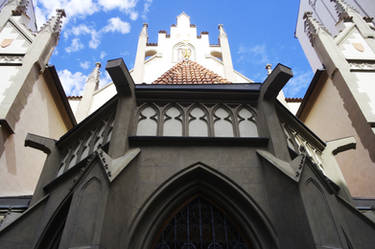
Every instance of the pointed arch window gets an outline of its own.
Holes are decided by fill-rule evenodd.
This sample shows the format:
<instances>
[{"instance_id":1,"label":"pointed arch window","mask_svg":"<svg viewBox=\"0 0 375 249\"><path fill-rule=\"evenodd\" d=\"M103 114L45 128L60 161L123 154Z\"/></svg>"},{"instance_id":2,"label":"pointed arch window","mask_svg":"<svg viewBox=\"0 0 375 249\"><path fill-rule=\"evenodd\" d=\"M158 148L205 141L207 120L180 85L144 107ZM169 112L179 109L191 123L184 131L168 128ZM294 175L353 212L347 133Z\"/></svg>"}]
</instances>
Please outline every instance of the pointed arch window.
<instances>
[{"instance_id":1,"label":"pointed arch window","mask_svg":"<svg viewBox=\"0 0 375 249\"><path fill-rule=\"evenodd\" d=\"M182 123L182 113L180 109L174 106L172 106L168 108L164 114L164 124L163 135L166 136L182 136L183 131L182 133L183 128Z\"/></svg>"},{"instance_id":2,"label":"pointed arch window","mask_svg":"<svg viewBox=\"0 0 375 249\"><path fill-rule=\"evenodd\" d=\"M140 111L139 116L137 129L137 133L135 133L139 136L153 136L157 135L158 114L156 110L153 106L149 105L147 106L146 106Z\"/></svg>"},{"instance_id":3,"label":"pointed arch window","mask_svg":"<svg viewBox=\"0 0 375 249\"><path fill-rule=\"evenodd\" d=\"M218 137L233 137L234 135L232 121L233 120L231 115L227 108L221 107L220 107L215 111L214 116L214 128L215 136Z\"/></svg>"},{"instance_id":4,"label":"pointed arch window","mask_svg":"<svg viewBox=\"0 0 375 249\"><path fill-rule=\"evenodd\" d=\"M239 230L225 213L208 201L200 197L197 197L176 213L168 222L157 239L153 249L250 249L249 245L241 234Z\"/></svg>"},{"instance_id":5,"label":"pointed arch window","mask_svg":"<svg viewBox=\"0 0 375 249\"><path fill-rule=\"evenodd\" d=\"M189 116L189 136L203 136L207 137L208 135L208 126L207 115L201 107L197 106L190 111Z\"/></svg>"},{"instance_id":6,"label":"pointed arch window","mask_svg":"<svg viewBox=\"0 0 375 249\"><path fill-rule=\"evenodd\" d=\"M238 112L239 125L239 129L240 137L256 137L258 136L257 127L255 123L255 119L254 115L250 110L245 107L242 107Z\"/></svg>"}]
</instances>

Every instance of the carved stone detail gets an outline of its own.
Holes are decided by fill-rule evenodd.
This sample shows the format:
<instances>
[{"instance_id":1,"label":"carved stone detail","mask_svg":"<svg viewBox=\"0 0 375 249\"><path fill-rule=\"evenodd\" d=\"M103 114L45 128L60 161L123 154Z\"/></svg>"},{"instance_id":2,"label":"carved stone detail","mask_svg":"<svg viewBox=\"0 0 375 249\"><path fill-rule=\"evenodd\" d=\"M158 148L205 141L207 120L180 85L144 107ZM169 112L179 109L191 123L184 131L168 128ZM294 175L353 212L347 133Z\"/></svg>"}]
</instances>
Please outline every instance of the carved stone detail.
<instances>
[{"instance_id":1,"label":"carved stone detail","mask_svg":"<svg viewBox=\"0 0 375 249\"><path fill-rule=\"evenodd\" d=\"M350 66L350 70L365 71L367 71L372 70L370 71L375 71L375 61L357 61L349 60L348 62Z\"/></svg>"},{"instance_id":2,"label":"carved stone detail","mask_svg":"<svg viewBox=\"0 0 375 249\"><path fill-rule=\"evenodd\" d=\"M256 120L256 111L252 106L240 104L227 104L223 103L219 104L211 104L207 103L203 104L199 103L170 103L166 104L158 103L143 103L138 106L137 115L135 119L136 123L135 125L140 129L144 129L144 121L146 120L150 122L146 128L154 127L152 130L154 134L148 134L151 132L146 132L147 135L162 136L166 133L163 131L166 127L166 123L172 119L167 115L167 111L174 106L179 113L175 118L182 125L181 130L181 136L197 136L192 134L191 125L192 122L200 122L204 130L208 129L206 133L209 137L224 136L230 136L227 134L219 134L218 127L220 131L220 122L226 126L231 125L233 129L232 137L244 137L253 136L257 137ZM253 129L253 131L242 135L240 131L242 126L242 129ZM144 113L144 112L145 108L154 110L149 112L147 118ZM199 109L202 113L198 115L193 113L194 109ZM137 134L144 134L144 132L140 132L137 129ZM204 136L202 133L200 136Z\"/></svg>"},{"instance_id":3,"label":"carved stone detail","mask_svg":"<svg viewBox=\"0 0 375 249\"><path fill-rule=\"evenodd\" d=\"M22 64L23 59L24 55L0 55L0 63L5 63L18 64Z\"/></svg>"}]
</instances>

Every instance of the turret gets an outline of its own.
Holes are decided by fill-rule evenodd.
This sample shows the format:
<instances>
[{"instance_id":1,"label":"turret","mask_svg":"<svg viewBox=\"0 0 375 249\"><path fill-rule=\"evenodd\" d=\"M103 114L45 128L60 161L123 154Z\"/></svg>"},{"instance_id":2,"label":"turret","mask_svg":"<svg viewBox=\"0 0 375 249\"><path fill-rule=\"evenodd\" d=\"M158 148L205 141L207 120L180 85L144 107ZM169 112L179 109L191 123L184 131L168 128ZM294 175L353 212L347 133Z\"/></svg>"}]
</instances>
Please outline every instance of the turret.
<instances>
[{"instance_id":1,"label":"turret","mask_svg":"<svg viewBox=\"0 0 375 249\"><path fill-rule=\"evenodd\" d=\"M144 66L145 58L146 46L148 38L147 27L148 29L148 24L145 23L144 25L143 23L143 27L139 36L139 40L138 41L136 59L135 58L134 69L133 78L135 82L136 83L142 83L144 79L143 80Z\"/></svg>"},{"instance_id":2,"label":"turret","mask_svg":"<svg viewBox=\"0 0 375 249\"><path fill-rule=\"evenodd\" d=\"M222 56L224 67L225 79L226 77L229 81L234 82L233 71L233 67L230 49L227 35L225 32L222 24L221 23L218 27L219 31L219 38L222 51Z\"/></svg>"},{"instance_id":3,"label":"turret","mask_svg":"<svg viewBox=\"0 0 375 249\"><path fill-rule=\"evenodd\" d=\"M79 122L86 118L90 113L90 109L92 102L93 95L94 93L98 88L100 77L100 69L101 65L98 61L94 69L88 77L88 78L84 87L84 92L83 90L82 98L78 105L76 115L77 122Z\"/></svg>"}]
</instances>

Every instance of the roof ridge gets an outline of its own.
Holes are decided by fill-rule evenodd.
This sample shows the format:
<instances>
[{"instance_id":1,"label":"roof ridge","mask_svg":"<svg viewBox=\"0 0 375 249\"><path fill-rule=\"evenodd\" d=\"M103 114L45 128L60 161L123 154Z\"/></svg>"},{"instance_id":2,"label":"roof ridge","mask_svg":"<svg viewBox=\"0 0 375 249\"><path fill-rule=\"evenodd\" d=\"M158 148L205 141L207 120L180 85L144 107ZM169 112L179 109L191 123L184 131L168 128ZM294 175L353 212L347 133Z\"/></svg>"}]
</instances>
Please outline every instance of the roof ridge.
<instances>
[{"instance_id":1,"label":"roof ridge","mask_svg":"<svg viewBox=\"0 0 375 249\"><path fill-rule=\"evenodd\" d=\"M227 83L231 83L226 79L222 77L216 73L208 69L196 62L192 61L188 59L185 59L179 62L168 70L151 84L204 84Z\"/></svg>"}]
</instances>

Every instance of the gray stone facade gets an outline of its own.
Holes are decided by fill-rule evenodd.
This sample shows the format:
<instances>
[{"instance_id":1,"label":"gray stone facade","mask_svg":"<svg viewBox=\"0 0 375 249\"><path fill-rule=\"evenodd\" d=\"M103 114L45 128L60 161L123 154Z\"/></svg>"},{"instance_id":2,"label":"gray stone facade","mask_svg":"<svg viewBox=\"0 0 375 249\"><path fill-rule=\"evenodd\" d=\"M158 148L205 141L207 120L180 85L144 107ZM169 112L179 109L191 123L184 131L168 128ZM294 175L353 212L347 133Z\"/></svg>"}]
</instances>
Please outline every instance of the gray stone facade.
<instances>
[{"instance_id":1,"label":"gray stone facade","mask_svg":"<svg viewBox=\"0 0 375 249\"><path fill-rule=\"evenodd\" d=\"M325 176L315 158L307 153L303 145L296 145L292 142L294 133L286 133L286 129L297 131L317 152L327 146L276 100L278 93L292 75L291 69L279 64L262 84L166 85L135 85L122 59L108 61L106 68L116 86L117 92L116 96L57 141L32 135L26 139L26 145L44 151L48 156L29 209L12 223L2 228L0 232L0 248L5 249L89 248L106 249L129 248L170 248L165 244L160 247L161 233L174 215L196 197L204 199L223 212L238 229L246 242L240 248L278 248L282 249L301 248L373 248L375 241L375 224L355 209L349 196ZM215 136L215 123L221 119L211 117L214 112L208 112L207 124L209 131L207 136L189 136L189 108L194 105L212 108L223 105L229 113L240 106L247 106L254 113L257 132L252 136L241 136L238 121L234 115L229 118L234 136ZM166 136L161 130L165 122L158 121L156 135L136 135L143 103L152 103L159 107L179 105L183 132L181 136ZM238 248L212 243L207 248ZM194 248L191 242L186 248Z\"/></svg>"}]
</instances>

